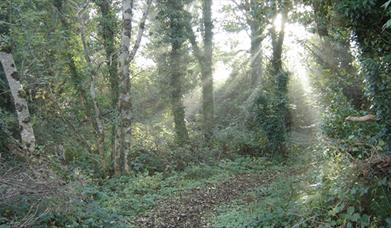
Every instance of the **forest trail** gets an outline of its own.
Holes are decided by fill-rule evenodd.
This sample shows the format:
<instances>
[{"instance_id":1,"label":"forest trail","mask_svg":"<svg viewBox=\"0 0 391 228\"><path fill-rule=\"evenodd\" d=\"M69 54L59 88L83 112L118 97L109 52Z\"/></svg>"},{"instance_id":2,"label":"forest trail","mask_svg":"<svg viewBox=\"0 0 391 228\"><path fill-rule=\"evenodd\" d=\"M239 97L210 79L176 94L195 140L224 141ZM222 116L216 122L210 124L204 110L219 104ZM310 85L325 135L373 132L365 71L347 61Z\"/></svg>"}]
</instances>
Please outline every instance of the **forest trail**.
<instances>
[{"instance_id":1,"label":"forest trail","mask_svg":"<svg viewBox=\"0 0 391 228\"><path fill-rule=\"evenodd\" d=\"M213 213L217 206L228 203L240 197L245 193L256 187L270 183L278 174L263 173L261 174L242 174L231 178L221 183L212 184L183 193L177 197L162 201L157 204L158 206L151 211L146 215L137 219L136 223L142 227L205 227L207 226L205 218L208 214ZM251 201L251 196L247 200Z\"/></svg>"},{"instance_id":2,"label":"forest trail","mask_svg":"<svg viewBox=\"0 0 391 228\"><path fill-rule=\"evenodd\" d=\"M308 171L308 166L303 164L299 166L286 167L283 172L277 172L266 170L259 173L245 173L234 176L222 182L210 184L187 191L181 193L176 197L163 200L157 203L157 206L145 214L135 220L135 225L142 227L209 227L208 219L216 215L218 207L228 205L236 200L240 200L246 204L250 204L257 200L251 193L255 189L261 187L266 187L273 183L276 179L288 176L298 176ZM292 132L291 137L292 145L305 147L309 147L314 143L313 132L309 130L298 132ZM305 152L299 157L303 158L309 155ZM303 150L308 152L310 150Z\"/></svg>"}]
</instances>

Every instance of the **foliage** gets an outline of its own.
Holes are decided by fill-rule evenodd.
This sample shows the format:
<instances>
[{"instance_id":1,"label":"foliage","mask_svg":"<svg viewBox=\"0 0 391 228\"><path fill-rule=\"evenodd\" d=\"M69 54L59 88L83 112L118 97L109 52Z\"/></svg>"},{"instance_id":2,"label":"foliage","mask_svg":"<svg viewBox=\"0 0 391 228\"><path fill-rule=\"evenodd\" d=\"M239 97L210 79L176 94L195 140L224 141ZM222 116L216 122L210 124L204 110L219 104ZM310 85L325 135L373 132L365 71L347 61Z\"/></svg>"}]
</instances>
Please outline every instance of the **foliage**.
<instances>
[{"instance_id":1,"label":"foliage","mask_svg":"<svg viewBox=\"0 0 391 228\"><path fill-rule=\"evenodd\" d=\"M356 43L358 50L356 56L359 61L362 74L360 72L348 71L348 75L359 75L360 79L364 75L365 81L364 89L371 104L371 111L377 114L378 121L382 126L382 130L377 133L378 137L382 137L386 142L388 148L389 146L389 121L390 113L389 108L390 106L388 100L384 97L388 97L391 90L389 84L389 80L385 79L389 71L389 51L390 47L388 43L389 39L389 32L381 29L386 20L382 6L386 3L383 1L365 1L348 0L344 1L335 1L325 2L327 10L321 14L322 20L330 24L336 24L331 35L333 39L341 41L351 39L343 31L350 30ZM329 65L333 73L337 73ZM338 88L336 85L331 88Z\"/></svg>"},{"instance_id":2,"label":"foliage","mask_svg":"<svg viewBox=\"0 0 391 228\"><path fill-rule=\"evenodd\" d=\"M251 192L244 195L238 200L223 206L218 209L217 217L211 219L212 227L270 227L289 226L312 227L332 227L336 226L357 227L371 227L386 226L390 215L388 209L391 205L388 196L390 189L388 181L390 174L386 172L386 176L369 179L360 175L361 170L344 152L344 147L339 148L328 145L326 156L321 154L325 144L316 147L306 148L304 153L300 153L299 157L290 157L287 164L290 168L278 166L269 169L283 173L270 186L258 188ZM305 164L311 160L315 161L316 169L307 170ZM290 152L294 154L304 148L300 147L295 151ZM343 152L335 153L337 148Z\"/></svg>"},{"instance_id":3,"label":"foliage","mask_svg":"<svg viewBox=\"0 0 391 228\"><path fill-rule=\"evenodd\" d=\"M37 213L41 215L32 225L39 226L105 226L128 227L132 224L133 218L145 212L153 207L161 200L168 197L172 197L183 191L202 187L211 183L224 181L233 175L244 173L255 173L264 170L272 163L263 159L254 159L249 157L245 158L242 157L235 160L225 160L213 165L201 165L189 166L183 172L157 173L151 175L146 172L135 176L121 177L109 179L103 182L95 180L81 173L77 174L76 180L67 184L70 191L65 193L64 198L55 197L47 201L37 209ZM11 225L10 220L17 222L29 210L31 205L26 201L21 201L21 204L9 205L2 205L0 208L0 214L5 220L3 221ZM0 226L4 222L0 219ZM45 211L45 207L50 209ZM32 200L27 197L26 200Z\"/></svg>"},{"instance_id":4,"label":"foliage","mask_svg":"<svg viewBox=\"0 0 391 228\"><path fill-rule=\"evenodd\" d=\"M287 128L289 115L287 91L288 72L282 72L279 74L283 74L284 82L279 82L280 79L274 79L276 84L276 85L265 86L263 91L258 91L255 97L251 111L249 124L249 128L255 130L259 138L259 142L265 142L264 135L267 137L267 145L265 149L267 151L272 151L273 155L280 155L284 153L287 134ZM282 86L285 90L278 85L280 83L286 84ZM275 74L268 77L277 77Z\"/></svg>"}]
</instances>

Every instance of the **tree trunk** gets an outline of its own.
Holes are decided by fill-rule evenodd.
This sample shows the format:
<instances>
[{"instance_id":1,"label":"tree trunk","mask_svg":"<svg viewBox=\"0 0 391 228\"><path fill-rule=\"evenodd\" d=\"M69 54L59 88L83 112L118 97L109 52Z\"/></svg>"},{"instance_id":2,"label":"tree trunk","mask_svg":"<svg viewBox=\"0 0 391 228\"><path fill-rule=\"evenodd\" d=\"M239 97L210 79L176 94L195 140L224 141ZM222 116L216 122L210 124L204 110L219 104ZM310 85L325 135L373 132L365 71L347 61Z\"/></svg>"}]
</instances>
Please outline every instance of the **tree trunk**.
<instances>
[{"instance_id":1,"label":"tree trunk","mask_svg":"<svg viewBox=\"0 0 391 228\"><path fill-rule=\"evenodd\" d=\"M189 142L189 137L185 121L185 110L182 99L183 95L182 86L182 75L180 67L181 59L180 53L181 45L176 42L175 41L172 45L170 60L171 70L170 75L171 95L171 99L172 111L174 118L175 130L176 136L176 140L179 145L183 145Z\"/></svg>"},{"instance_id":2,"label":"tree trunk","mask_svg":"<svg viewBox=\"0 0 391 228\"><path fill-rule=\"evenodd\" d=\"M275 8L275 13L274 17L276 18L279 13L281 16L281 27L278 32L274 25L271 30L272 48L271 70L272 74L275 78L275 84L274 88L275 94L277 98L276 109L276 115L278 119L274 120L278 123L273 131L275 135L279 135L279 139L274 146L274 149L283 154L286 152L285 137L287 129L286 125L289 112L287 105L287 94L288 76L286 72L284 72L282 65L282 58L283 44L285 36L285 24L287 15L287 11L286 6L284 0L280 1L280 9Z\"/></svg>"},{"instance_id":3,"label":"tree trunk","mask_svg":"<svg viewBox=\"0 0 391 228\"><path fill-rule=\"evenodd\" d=\"M115 147L114 172L115 175L127 174L129 172L129 168L127 160L129 151L131 148L131 133L132 115L131 110L132 106L130 94L130 71L129 67L130 63L129 54L130 41L132 29L133 3L133 0L122 0L122 26L119 61L120 67L120 77L118 106L117 106L119 114L118 125L116 134Z\"/></svg>"},{"instance_id":4,"label":"tree trunk","mask_svg":"<svg viewBox=\"0 0 391 228\"><path fill-rule=\"evenodd\" d=\"M17 115L20 132L22 145L26 149L28 153L33 153L35 149L35 137L31 121L31 117L29 111L27 102L25 98L25 92L19 80L19 75L16 68L13 58L12 54L3 52L0 52L0 61L3 67L10 89L13 99Z\"/></svg>"},{"instance_id":5,"label":"tree trunk","mask_svg":"<svg viewBox=\"0 0 391 228\"><path fill-rule=\"evenodd\" d=\"M250 58L251 82L255 87L259 81L260 77L262 74L262 49L261 44L262 40L261 36L262 34L261 29L257 24L257 22L253 22L250 24L251 34L251 44L250 53L251 57Z\"/></svg>"},{"instance_id":6,"label":"tree trunk","mask_svg":"<svg viewBox=\"0 0 391 228\"><path fill-rule=\"evenodd\" d=\"M132 109L131 96L130 63L134 58L140 45L145 27L145 23L148 15L149 10L152 0L147 0L146 5L141 20L139 24L139 28L135 43L131 52L129 50L131 38L133 9L133 0L122 0L122 26L119 61L120 67L120 74L119 95L117 107L119 113L117 130L116 132L114 156L114 175L128 174L129 172L128 156L131 149L131 139Z\"/></svg>"},{"instance_id":7,"label":"tree trunk","mask_svg":"<svg viewBox=\"0 0 391 228\"><path fill-rule=\"evenodd\" d=\"M81 24L80 31L84 54L85 62L86 60L89 75L90 79L90 97L94 112L94 121L93 121L95 129L95 133L97 140L97 147L99 155L101 160L101 164L105 173L107 167L106 163L105 154L105 135L103 122L99 105L97 101L96 88L96 72L94 68L93 63L91 59L89 49L86 38L85 31L85 22L82 14L81 19Z\"/></svg>"},{"instance_id":8,"label":"tree trunk","mask_svg":"<svg viewBox=\"0 0 391 228\"><path fill-rule=\"evenodd\" d=\"M74 57L72 53L72 49L75 46L71 43L70 38L72 36L71 31L71 23L67 19L65 15L64 8L64 1L54 1L54 7L59 11L59 15L60 21L65 33L66 38L65 43L69 48L64 51L65 56L70 73L71 78L71 82L74 88L77 92L80 97L81 102L84 107L86 114L88 120L95 132L96 128L97 129L95 120L94 122L93 106L92 102L86 90L83 86L84 79L75 62ZM90 148L89 149L90 151L94 151ZM89 144L88 142L85 144Z\"/></svg>"},{"instance_id":9,"label":"tree trunk","mask_svg":"<svg viewBox=\"0 0 391 228\"><path fill-rule=\"evenodd\" d=\"M262 32L263 34L262 24L263 22L258 18L258 14L260 14L258 7L259 3L255 0L251 0L249 3L248 10L249 17L247 21L250 27L250 36L251 40L250 55L250 70L251 82L255 87L258 83L262 74L262 39L263 41Z\"/></svg>"},{"instance_id":10,"label":"tree trunk","mask_svg":"<svg viewBox=\"0 0 391 228\"><path fill-rule=\"evenodd\" d=\"M102 16L101 20L99 24L101 28L100 31L100 35L103 40L103 45L105 49L106 59L107 64L109 73L108 77L110 82L111 92L111 107L115 115L118 101L119 93L119 87L118 64L118 58L116 52L116 48L115 35L117 31L117 26L115 13L113 9L111 4L112 0L95 0L96 5L99 7ZM115 147L116 123L117 121L113 121L111 132L111 162L114 163Z\"/></svg>"},{"instance_id":11,"label":"tree trunk","mask_svg":"<svg viewBox=\"0 0 391 228\"><path fill-rule=\"evenodd\" d=\"M213 44L213 31L212 33L213 25L211 15L211 10L212 0L203 0L203 7L202 11L203 17L203 25L205 30L203 39L204 43L204 60L201 75L202 73L202 94L204 126L204 135L206 140L209 141L213 135L214 124L214 98L213 77L212 66Z\"/></svg>"},{"instance_id":12,"label":"tree trunk","mask_svg":"<svg viewBox=\"0 0 391 228\"><path fill-rule=\"evenodd\" d=\"M213 24L211 16L211 10L212 0L202 0L202 19L204 31L203 34L204 50L203 48L202 52L197 43L196 38L189 21L186 26L187 34L189 40L192 46L194 54L197 59L201 69L202 102L202 113L203 119L202 124L203 132L205 140L206 140L208 144L213 135L213 131L215 123L214 119L214 95L212 62L213 48Z\"/></svg>"}]
</instances>

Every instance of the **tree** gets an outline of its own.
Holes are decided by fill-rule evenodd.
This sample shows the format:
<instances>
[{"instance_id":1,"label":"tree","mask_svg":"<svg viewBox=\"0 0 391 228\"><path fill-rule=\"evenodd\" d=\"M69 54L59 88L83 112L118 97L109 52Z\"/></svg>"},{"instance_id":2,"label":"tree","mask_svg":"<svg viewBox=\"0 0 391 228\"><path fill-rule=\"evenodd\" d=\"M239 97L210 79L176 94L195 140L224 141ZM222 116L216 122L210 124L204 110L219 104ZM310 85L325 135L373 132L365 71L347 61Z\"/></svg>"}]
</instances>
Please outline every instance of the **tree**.
<instances>
[{"instance_id":1,"label":"tree","mask_svg":"<svg viewBox=\"0 0 391 228\"><path fill-rule=\"evenodd\" d=\"M189 137L185 119L185 109L183 103L183 98L184 90L183 86L184 76L184 66L185 68L184 57L185 53L184 48L184 44L187 38L185 34L186 30L185 20L184 1L182 0L166 0L162 1L159 1L157 18L159 23L159 30L162 35L160 38L161 42L169 46L169 52L162 55L165 63L160 65L161 70L168 78L168 91L174 123L175 131L175 139L179 145L183 145L189 142Z\"/></svg>"},{"instance_id":2,"label":"tree","mask_svg":"<svg viewBox=\"0 0 391 228\"><path fill-rule=\"evenodd\" d=\"M87 41L85 29L85 22L87 15L85 14L79 15L81 24L80 27L80 34L82 42L84 56L87 66L87 74L89 74L90 82L90 97L94 112L94 124L96 133L97 141L98 152L100 156L102 167L104 171L107 169L105 154L105 135L103 122L99 105L97 99L96 85L97 83L97 73L90 54L90 49Z\"/></svg>"},{"instance_id":3,"label":"tree","mask_svg":"<svg viewBox=\"0 0 391 228\"><path fill-rule=\"evenodd\" d=\"M319 43L320 41L319 48L314 44L307 48L314 56L317 62L326 70L330 70L333 74L337 76L335 80L336 85L331 88L337 90L342 88L344 94L349 100L352 105L359 111L365 103L362 81L362 78L356 76L358 73L353 64L354 59L350 49L350 35L346 28L342 28L334 23L334 19L328 15L331 9L330 7L331 1L329 0L325 1L315 0L311 2L314 13L314 18L315 20L317 33L320 38ZM350 76L353 80L345 80Z\"/></svg>"},{"instance_id":4,"label":"tree","mask_svg":"<svg viewBox=\"0 0 391 228\"><path fill-rule=\"evenodd\" d=\"M199 63L201 70L202 101L203 127L203 132L205 139L209 142L212 137L215 123L214 110L214 99L213 76L213 72L212 68L213 64L212 60L213 50L213 27L211 7L212 5L212 0L202 0L202 28L204 29L203 33L203 50L200 49L198 44L190 22L186 25L188 37L192 46L195 55Z\"/></svg>"},{"instance_id":5,"label":"tree","mask_svg":"<svg viewBox=\"0 0 391 228\"><path fill-rule=\"evenodd\" d=\"M274 79L273 81L274 87L275 104L274 105L276 114L275 115L276 119L274 119L275 125L276 123L274 130L273 128L271 134L275 139L273 148L279 152L282 153L286 152L285 140L287 128L286 127L288 112L289 111L287 107L288 101L287 93L288 79L288 73L284 71L282 64L283 60L282 58L283 46L285 35L285 24L287 19L288 11L288 3L284 0L280 0L272 3L272 10L274 13L272 22L272 26L270 31L272 46L271 69L271 74ZM276 22L280 18L280 24L277 25Z\"/></svg>"},{"instance_id":6,"label":"tree","mask_svg":"<svg viewBox=\"0 0 391 228\"><path fill-rule=\"evenodd\" d=\"M94 130L98 154L100 155L100 162L105 168L105 136L103 123L99 106L96 96L96 75L95 67L90 56L90 53L86 38L84 20L85 15L81 15L79 19L80 25L80 35L84 56L87 66L87 71L85 75L75 61L76 57L72 52L76 45L72 43L72 25L67 16L65 9L65 1L61 0L54 0L54 5L58 11L61 23L62 26L66 35L66 43L69 49L65 50L65 54L73 85L80 95L86 111L87 117L91 123ZM83 85L83 82L89 78L90 80L90 88L89 92Z\"/></svg>"},{"instance_id":7,"label":"tree","mask_svg":"<svg viewBox=\"0 0 391 228\"><path fill-rule=\"evenodd\" d=\"M31 121L32 119L30 115L27 101L25 97L26 94L19 80L19 75L17 71L13 57L11 53L0 52L0 61L2 65L10 88L16 111L19 125L22 146L30 154L34 152L35 148L35 137Z\"/></svg>"},{"instance_id":8,"label":"tree","mask_svg":"<svg viewBox=\"0 0 391 228\"><path fill-rule=\"evenodd\" d=\"M251 67L251 84L256 85L262 75L262 42L264 38L263 34L265 23L263 16L262 11L261 3L255 0L250 0L247 4L248 13L251 15L247 19L248 23L250 27L250 32L251 44L250 51L251 55L250 59Z\"/></svg>"},{"instance_id":9,"label":"tree","mask_svg":"<svg viewBox=\"0 0 391 228\"><path fill-rule=\"evenodd\" d=\"M108 73L107 77L110 81L111 97L111 107L113 112L116 113L117 106L119 94L119 87L118 64L117 44L116 40L118 29L118 24L114 9L113 8L111 0L94 0L95 3L99 8L101 15L99 19L99 24L100 28L98 32L102 39L103 45L105 50L106 64L108 67ZM114 160L115 142L116 128L116 124L112 124L111 137L111 157L112 163ZM112 122L115 123L115 121Z\"/></svg>"},{"instance_id":10,"label":"tree","mask_svg":"<svg viewBox=\"0 0 391 228\"><path fill-rule=\"evenodd\" d=\"M365 76L365 81L366 93L370 101L372 110L376 115L378 122L382 126L382 130L378 132L377 138L383 139L386 143L386 150L391 151L391 101L387 98L391 96L391 84L389 79L389 75L391 71L389 61L391 57L390 33L387 29L383 29L384 24L388 23L388 18L383 15L391 16L389 11L385 13L383 6L387 6L390 1L350 1L344 0L342 1L332 1L329 5L334 11L329 12L330 17L333 13L343 18L344 22L342 26L349 29L353 34L354 41L357 43L360 53L359 59L362 65L362 70Z\"/></svg>"},{"instance_id":11,"label":"tree","mask_svg":"<svg viewBox=\"0 0 391 228\"><path fill-rule=\"evenodd\" d=\"M119 97L117 105L117 109L119 114L115 141L114 160L114 171L115 175L125 174L129 173L128 155L131 149L132 111L131 94L130 86L131 88L130 73L130 63L134 58L140 45L144 30L147 17L152 0L147 0L145 8L139 26L137 37L132 50L129 50L131 41L133 12L133 0L122 0L122 28L119 55L119 66L120 68L119 73L120 77L119 90Z\"/></svg>"}]
</instances>

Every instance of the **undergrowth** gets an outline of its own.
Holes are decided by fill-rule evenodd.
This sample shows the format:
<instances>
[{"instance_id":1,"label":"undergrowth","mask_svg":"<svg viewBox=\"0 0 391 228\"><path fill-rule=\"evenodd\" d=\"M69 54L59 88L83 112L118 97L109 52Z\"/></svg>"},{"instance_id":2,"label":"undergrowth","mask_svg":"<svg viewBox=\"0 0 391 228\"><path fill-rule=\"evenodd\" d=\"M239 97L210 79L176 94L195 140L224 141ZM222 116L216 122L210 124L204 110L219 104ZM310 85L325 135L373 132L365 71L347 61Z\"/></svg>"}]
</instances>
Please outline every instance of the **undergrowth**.
<instances>
[{"instance_id":1,"label":"undergrowth","mask_svg":"<svg viewBox=\"0 0 391 228\"><path fill-rule=\"evenodd\" d=\"M286 165L286 170L291 170L280 176L268 186L261 186L250 193L245 194L239 199L228 205L222 205L218 210L217 215L210 220L211 227L391 227L391 203L389 195L391 188L390 173L380 176L363 176L363 170L354 159L346 153L337 152L336 148L328 146L323 143L307 148L300 148L305 153L293 152Z\"/></svg>"},{"instance_id":2,"label":"undergrowth","mask_svg":"<svg viewBox=\"0 0 391 228\"><path fill-rule=\"evenodd\" d=\"M134 176L122 177L109 179L101 182L94 180L89 180L80 176L78 181L73 182L67 187L71 191L63 198L54 198L49 201L46 206L51 209L44 211L37 210L35 216L37 219L33 224L37 227L43 226L72 227L129 227L137 216L145 213L156 205L159 201L169 197L175 197L178 193L207 185L213 183L221 182L235 175L246 173L256 173L263 172L274 163L263 158L240 157L234 160L225 160L213 165L208 165L204 164L187 167L184 171L179 172L175 171L168 173L156 173L152 175L145 173ZM0 226L3 221L9 224L20 219L14 215L25 214L15 210L29 210L29 208L16 206L12 207L8 206L0 207L0 214L2 218L0 221Z\"/></svg>"}]
</instances>

